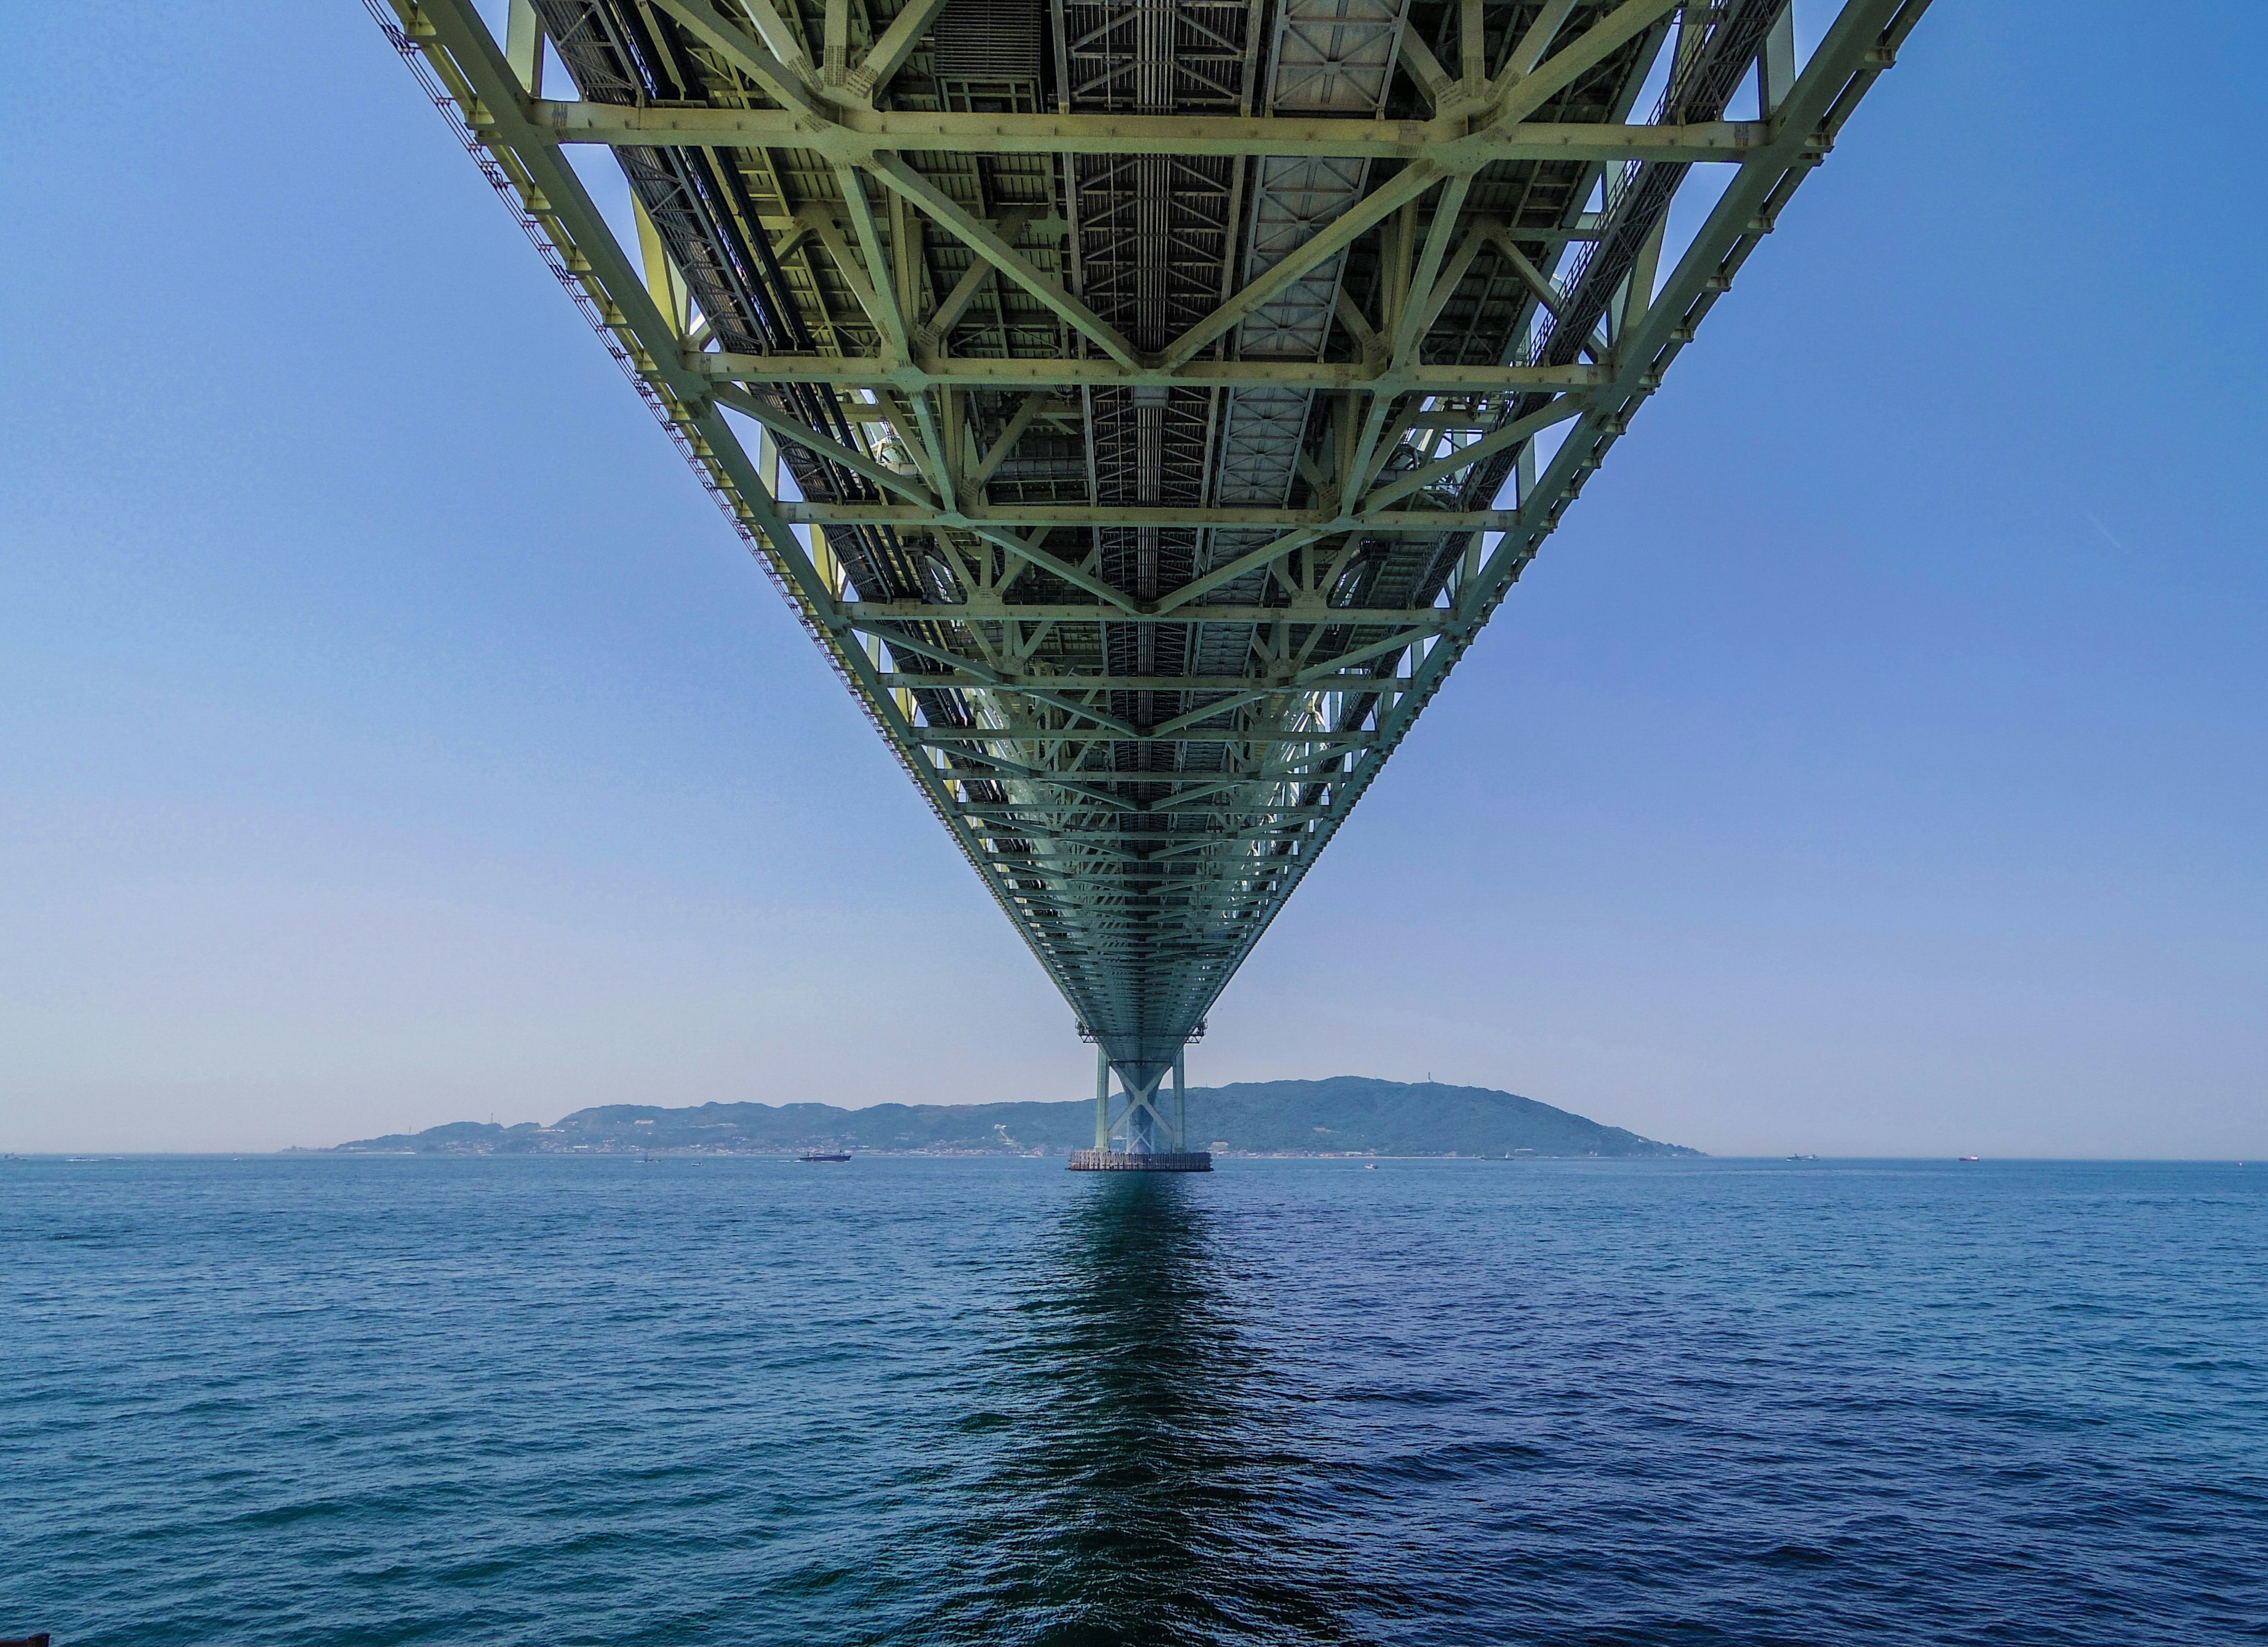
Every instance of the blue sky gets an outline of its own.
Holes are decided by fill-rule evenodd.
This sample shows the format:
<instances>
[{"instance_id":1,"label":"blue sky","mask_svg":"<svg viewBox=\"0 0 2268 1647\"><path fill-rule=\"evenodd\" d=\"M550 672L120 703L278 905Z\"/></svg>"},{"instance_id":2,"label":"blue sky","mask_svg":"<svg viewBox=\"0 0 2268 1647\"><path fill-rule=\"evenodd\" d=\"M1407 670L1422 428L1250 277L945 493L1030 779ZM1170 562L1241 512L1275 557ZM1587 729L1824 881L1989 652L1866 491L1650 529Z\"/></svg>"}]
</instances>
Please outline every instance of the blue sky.
<instances>
[{"instance_id":1,"label":"blue sky","mask_svg":"<svg viewBox=\"0 0 2268 1647\"><path fill-rule=\"evenodd\" d=\"M335 4L36 11L16 23L0 331L0 1148L262 1148L474 1119L547 1119L587 1103L1074 1097L1092 1089L1069 1013L366 18ZM1714 1152L2268 1156L2268 977L2259 198L2244 161L2262 126L2268 15L2243 5L2176 5L2144 31L2129 6L1940 1L1214 1013L1193 1082L1355 1073L1498 1085Z\"/></svg>"}]
</instances>

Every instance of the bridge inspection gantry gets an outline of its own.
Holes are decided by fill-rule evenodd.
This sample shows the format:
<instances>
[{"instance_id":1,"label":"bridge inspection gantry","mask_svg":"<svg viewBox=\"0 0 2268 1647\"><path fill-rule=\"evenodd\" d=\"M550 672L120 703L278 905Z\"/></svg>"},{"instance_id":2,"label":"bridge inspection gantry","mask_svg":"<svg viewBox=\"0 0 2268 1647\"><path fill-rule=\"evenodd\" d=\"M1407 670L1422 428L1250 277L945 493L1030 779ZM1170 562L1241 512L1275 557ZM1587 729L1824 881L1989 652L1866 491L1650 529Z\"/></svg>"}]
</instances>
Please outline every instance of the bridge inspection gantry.
<instances>
[{"instance_id":1,"label":"bridge inspection gantry","mask_svg":"<svg viewBox=\"0 0 2268 1647\"><path fill-rule=\"evenodd\" d=\"M551 268L793 608L1099 1046L1097 1167L1190 1162L1179 1102L1184 1052L1222 989L1905 39L1927 0L1850 0L1822 9L1808 55L1786 0L502 0L500 40L471 0L366 0ZM565 156L578 144L610 151L627 182L630 250ZM1690 192L1704 208L1689 240L1670 240L1672 204ZM1125 1148L1114 1148L1108 1075L1125 1094Z\"/></svg>"}]
</instances>

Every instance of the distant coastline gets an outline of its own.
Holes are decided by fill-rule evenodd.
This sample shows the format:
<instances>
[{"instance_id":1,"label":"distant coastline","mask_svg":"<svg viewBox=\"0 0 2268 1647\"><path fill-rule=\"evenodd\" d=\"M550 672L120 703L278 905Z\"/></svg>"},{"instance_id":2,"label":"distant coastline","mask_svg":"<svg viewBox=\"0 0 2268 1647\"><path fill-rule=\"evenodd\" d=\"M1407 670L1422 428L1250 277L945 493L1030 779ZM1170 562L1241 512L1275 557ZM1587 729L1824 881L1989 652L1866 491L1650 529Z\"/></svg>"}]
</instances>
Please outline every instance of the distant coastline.
<instances>
[{"instance_id":1,"label":"distant coastline","mask_svg":"<svg viewBox=\"0 0 2268 1647\"><path fill-rule=\"evenodd\" d=\"M1092 1100L964 1105L882 1104L855 1110L823 1104L708 1104L696 1106L605 1105L576 1112L550 1125L466 1122L351 1141L319 1153L418 1155L625 1154L782 1155L822 1147L873 1153L998 1156L1065 1155L1094 1141ZM1701 1151L1647 1138L1519 1095L1489 1089L1343 1076L1190 1089L1188 1097L1194 1145L1226 1156L1334 1157L1699 1157Z\"/></svg>"}]
</instances>

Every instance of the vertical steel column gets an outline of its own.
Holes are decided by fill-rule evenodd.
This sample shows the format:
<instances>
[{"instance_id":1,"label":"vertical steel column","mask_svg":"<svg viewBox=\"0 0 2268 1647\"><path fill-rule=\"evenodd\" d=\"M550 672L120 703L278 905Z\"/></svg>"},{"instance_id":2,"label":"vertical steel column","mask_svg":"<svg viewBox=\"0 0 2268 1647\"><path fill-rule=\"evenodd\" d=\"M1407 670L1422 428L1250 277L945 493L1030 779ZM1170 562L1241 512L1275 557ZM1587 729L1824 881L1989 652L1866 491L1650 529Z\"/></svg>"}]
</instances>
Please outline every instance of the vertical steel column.
<instances>
[{"instance_id":1,"label":"vertical steel column","mask_svg":"<svg viewBox=\"0 0 2268 1647\"><path fill-rule=\"evenodd\" d=\"M1173 1070L1174 1110L1174 1149L1177 1152L1186 1152L1189 1148L1186 1124L1185 1077L1185 1047L1175 1051Z\"/></svg>"},{"instance_id":2,"label":"vertical steel column","mask_svg":"<svg viewBox=\"0 0 2268 1647\"><path fill-rule=\"evenodd\" d=\"M1108 1053L1098 1042L1098 1066L1096 1087L1096 1136L1094 1148L1099 1151L1107 1151L1109 1147L1109 1118L1108 1089L1111 1072Z\"/></svg>"}]
</instances>

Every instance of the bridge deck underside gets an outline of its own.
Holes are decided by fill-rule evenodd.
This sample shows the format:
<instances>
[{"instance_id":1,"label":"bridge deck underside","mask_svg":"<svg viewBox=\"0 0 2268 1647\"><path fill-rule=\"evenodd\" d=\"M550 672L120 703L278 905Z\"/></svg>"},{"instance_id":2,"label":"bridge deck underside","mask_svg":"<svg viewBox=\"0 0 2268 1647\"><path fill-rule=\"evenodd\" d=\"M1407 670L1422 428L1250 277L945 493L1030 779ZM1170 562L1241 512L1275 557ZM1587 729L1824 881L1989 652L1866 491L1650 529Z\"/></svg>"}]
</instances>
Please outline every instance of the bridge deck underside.
<instances>
[{"instance_id":1,"label":"bridge deck underside","mask_svg":"<svg viewBox=\"0 0 2268 1647\"><path fill-rule=\"evenodd\" d=\"M1197 1030L1219 991L1915 20L1922 0L1849 0L1802 65L1779 0L518 0L500 44L462 0L387 0L540 233L1015 921L1112 1061L1156 1069ZM634 197L640 251L618 250L562 156L562 142L609 144ZM1727 185L1674 269L1661 255L1670 203L1700 162Z\"/></svg>"}]
</instances>

